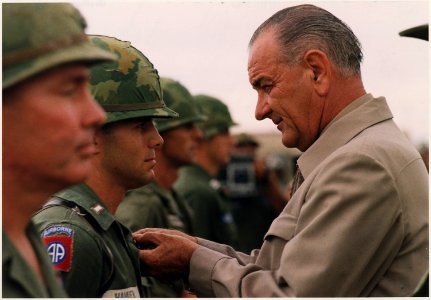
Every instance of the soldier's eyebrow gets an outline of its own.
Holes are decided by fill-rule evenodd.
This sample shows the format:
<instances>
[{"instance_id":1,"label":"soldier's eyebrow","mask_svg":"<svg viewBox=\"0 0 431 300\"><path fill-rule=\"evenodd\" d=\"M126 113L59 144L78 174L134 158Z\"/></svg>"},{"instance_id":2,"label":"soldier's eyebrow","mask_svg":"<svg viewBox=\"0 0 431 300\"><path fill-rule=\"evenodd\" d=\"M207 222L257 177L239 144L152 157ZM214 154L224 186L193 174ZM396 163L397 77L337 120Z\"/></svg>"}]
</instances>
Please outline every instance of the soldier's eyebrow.
<instances>
[{"instance_id":1,"label":"soldier's eyebrow","mask_svg":"<svg viewBox=\"0 0 431 300\"><path fill-rule=\"evenodd\" d=\"M88 82L92 79L91 78L90 74L77 74L72 77L71 78L70 80L74 82L80 84L78 83Z\"/></svg>"}]
</instances>

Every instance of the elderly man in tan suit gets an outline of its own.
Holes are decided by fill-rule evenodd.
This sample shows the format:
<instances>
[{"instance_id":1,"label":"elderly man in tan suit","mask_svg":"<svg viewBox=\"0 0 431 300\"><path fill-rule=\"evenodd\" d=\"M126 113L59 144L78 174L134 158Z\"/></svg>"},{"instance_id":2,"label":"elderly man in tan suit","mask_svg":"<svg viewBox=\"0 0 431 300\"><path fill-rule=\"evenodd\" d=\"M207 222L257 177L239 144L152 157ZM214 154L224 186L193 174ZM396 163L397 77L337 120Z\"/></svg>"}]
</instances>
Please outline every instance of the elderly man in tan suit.
<instances>
[{"instance_id":1,"label":"elderly man in tan suit","mask_svg":"<svg viewBox=\"0 0 431 300\"><path fill-rule=\"evenodd\" d=\"M232 248L172 231L144 230L134 235L137 240L151 245L152 249L141 251L141 256L151 274L161 277L184 276L188 278L191 289L202 297L264 297L287 296L308 297L407 296L413 293L421 278L428 270L428 178L425 166L419 154L395 124L385 98L375 98L364 90L359 67L362 57L359 41L345 24L327 11L311 5L301 5L281 10L262 24L251 38L248 67L249 79L258 96L256 119L270 118L281 132L284 146L297 148L304 152L298 161L298 172L293 188L298 188L280 215L273 222L264 239L262 247L248 255L236 252Z\"/></svg>"}]
</instances>

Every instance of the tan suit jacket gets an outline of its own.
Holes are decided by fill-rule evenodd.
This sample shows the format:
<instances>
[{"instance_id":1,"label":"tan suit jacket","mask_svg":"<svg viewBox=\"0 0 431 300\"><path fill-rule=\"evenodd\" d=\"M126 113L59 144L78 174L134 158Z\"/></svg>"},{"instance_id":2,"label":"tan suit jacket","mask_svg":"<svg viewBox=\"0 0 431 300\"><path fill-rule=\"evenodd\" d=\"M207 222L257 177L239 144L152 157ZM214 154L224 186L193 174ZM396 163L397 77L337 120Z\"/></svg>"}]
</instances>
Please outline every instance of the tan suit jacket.
<instances>
[{"instance_id":1,"label":"tan suit jacket","mask_svg":"<svg viewBox=\"0 0 431 300\"><path fill-rule=\"evenodd\" d=\"M273 222L265 237L261 249L252 251L251 255L235 252L232 248L204 240L199 240L200 247L193 254L190 266L190 283L200 296L213 297L259 297L290 296L305 297L406 296L411 294L422 276L428 269L428 175L421 157L392 120L392 115L384 98L373 99L368 93L356 100L343 110L327 127L319 138L297 161L305 180L280 215Z\"/></svg>"}]
</instances>

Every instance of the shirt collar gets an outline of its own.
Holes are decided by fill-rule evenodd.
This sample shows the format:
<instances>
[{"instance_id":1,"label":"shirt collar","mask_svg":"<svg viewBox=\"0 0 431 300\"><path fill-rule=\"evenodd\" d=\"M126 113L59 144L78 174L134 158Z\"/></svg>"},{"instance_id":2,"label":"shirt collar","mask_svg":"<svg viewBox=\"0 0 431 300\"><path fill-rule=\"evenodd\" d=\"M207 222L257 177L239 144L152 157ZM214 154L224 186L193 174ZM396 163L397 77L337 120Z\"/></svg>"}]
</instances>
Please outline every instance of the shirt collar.
<instances>
[{"instance_id":1,"label":"shirt collar","mask_svg":"<svg viewBox=\"0 0 431 300\"><path fill-rule=\"evenodd\" d=\"M97 195L90 187L83 183L71 187L56 194L55 196L72 202L76 204L81 208L85 210L85 213L90 214L96 222L100 225L103 230L107 230L115 220L114 216L110 212L102 201Z\"/></svg>"},{"instance_id":2,"label":"shirt collar","mask_svg":"<svg viewBox=\"0 0 431 300\"><path fill-rule=\"evenodd\" d=\"M302 174L305 178L326 158L337 149L344 145L365 129L375 124L393 117L384 97L374 98L370 93L360 97L351 103L338 114L326 127L320 136L300 157L297 162Z\"/></svg>"}]
</instances>

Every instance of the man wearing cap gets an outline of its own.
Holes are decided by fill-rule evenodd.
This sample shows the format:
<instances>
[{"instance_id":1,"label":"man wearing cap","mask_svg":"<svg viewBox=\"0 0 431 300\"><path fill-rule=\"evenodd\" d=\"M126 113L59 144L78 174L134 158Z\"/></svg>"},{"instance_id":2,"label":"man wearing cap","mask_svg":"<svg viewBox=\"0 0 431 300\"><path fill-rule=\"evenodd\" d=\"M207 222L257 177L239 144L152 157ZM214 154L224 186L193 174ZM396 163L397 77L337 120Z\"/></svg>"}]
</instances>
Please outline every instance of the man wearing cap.
<instances>
[{"instance_id":1,"label":"man wearing cap","mask_svg":"<svg viewBox=\"0 0 431 300\"><path fill-rule=\"evenodd\" d=\"M114 63L106 63L91 69L91 90L96 99L107 112L108 117L104 124L92 137L93 146L95 150L91 157L92 172L85 182L57 193L38 213L34 218L54 267L61 272L65 282L65 288L71 297L142 297L146 295L141 283L138 250L134 244L129 230L114 218L114 214L126 191L148 183L154 178L155 149L161 146L163 142L153 123L153 118L164 118L178 115L166 107L163 101L158 74L149 60L139 51L128 43L110 37L92 36L92 42L102 48L108 49L119 56L119 61Z\"/></svg>"},{"instance_id":2,"label":"man wearing cap","mask_svg":"<svg viewBox=\"0 0 431 300\"><path fill-rule=\"evenodd\" d=\"M89 73L88 66L97 62L116 59L114 55L91 44L85 34L85 21L77 10L71 5L54 3L20 4L4 3L2 7L2 54L2 88L3 150L2 178L3 182L2 197L3 205L2 226L2 297L67 297L54 273L31 217L52 194L72 184L76 184L87 177L91 168L90 157L94 150L92 143L92 134L105 118L104 112L91 96L88 90Z\"/></svg>"},{"instance_id":3,"label":"man wearing cap","mask_svg":"<svg viewBox=\"0 0 431 300\"><path fill-rule=\"evenodd\" d=\"M198 144L202 137L202 133L195 123L206 119L198 109L192 96L186 88L178 82L167 78L161 78L161 84L165 103L180 114L178 118L156 120L156 126L164 141L163 146L156 149L157 163L155 167L155 178L153 182L143 187L128 192L124 200L119 206L116 212L116 217L133 231L143 228L151 227L176 229L189 234L193 234L191 209L188 205L173 189L173 185L178 176L179 168L185 165L190 165L194 161ZM183 297L183 285L182 281L166 284L157 281L151 284L151 297Z\"/></svg>"},{"instance_id":4,"label":"man wearing cap","mask_svg":"<svg viewBox=\"0 0 431 300\"><path fill-rule=\"evenodd\" d=\"M194 225L195 235L206 239L233 246L237 245L237 229L233 218L229 201L220 183L216 178L219 171L229 163L233 144L233 140L229 132L229 128L237 124L232 119L227 106L220 100L210 96L204 95L199 95L194 97L201 111L207 118L207 120L198 124L203 133L203 139L199 145L196 154L196 163L192 165L184 167L180 170L180 175L174 186L178 193L188 201L194 212Z\"/></svg>"}]
</instances>

